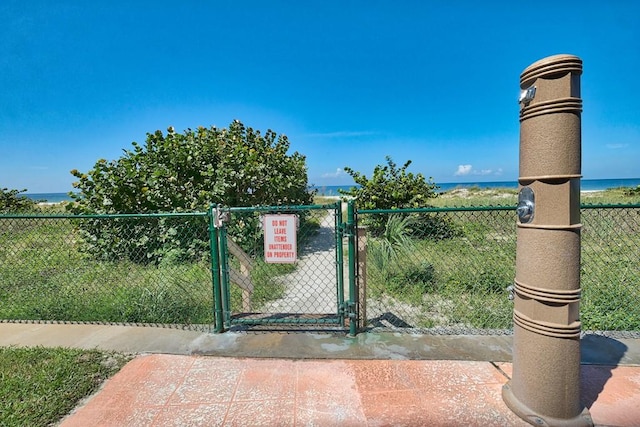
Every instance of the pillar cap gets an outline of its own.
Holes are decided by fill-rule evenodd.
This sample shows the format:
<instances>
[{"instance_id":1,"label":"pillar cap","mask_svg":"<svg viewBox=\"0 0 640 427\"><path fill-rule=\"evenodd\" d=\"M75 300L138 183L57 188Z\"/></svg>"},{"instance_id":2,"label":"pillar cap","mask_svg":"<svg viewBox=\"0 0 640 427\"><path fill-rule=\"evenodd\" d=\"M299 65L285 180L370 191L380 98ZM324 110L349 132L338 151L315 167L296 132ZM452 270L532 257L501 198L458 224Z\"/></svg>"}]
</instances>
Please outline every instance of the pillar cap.
<instances>
[{"instance_id":1,"label":"pillar cap","mask_svg":"<svg viewBox=\"0 0 640 427\"><path fill-rule=\"evenodd\" d=\"M567 54L559 54L544 58L535 62L526 68L522 73L520 77L520 85L522 89L529 87L537 78L549 78L555 76L561 76L571 72L581 76L582 72L582 61L578 56Z\"/></svg>"}]
</instances>

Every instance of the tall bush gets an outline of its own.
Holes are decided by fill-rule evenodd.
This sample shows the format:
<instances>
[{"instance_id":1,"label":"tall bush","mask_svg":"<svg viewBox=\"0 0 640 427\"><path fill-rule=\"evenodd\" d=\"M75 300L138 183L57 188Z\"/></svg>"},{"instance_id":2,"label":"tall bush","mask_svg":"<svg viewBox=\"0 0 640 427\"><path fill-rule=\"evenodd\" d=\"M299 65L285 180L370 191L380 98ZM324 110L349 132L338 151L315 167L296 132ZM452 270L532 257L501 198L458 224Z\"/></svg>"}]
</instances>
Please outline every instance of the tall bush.
<instances>
[{"instance_id":1,"label":"tall bush","mask_svg":"<svg viewBox=\"0 0 640 427\"><path fill-rule=\"evenodd\" d=\"M406 171L412 162L410 159L399 168L390 156L386 156L386 164L375 167L371 178L348 167L344 169L353 179L358 186L352 187L348 190L340 190L342 195L355 198L359 209L375 210L384 209L421 208L428 207L428 201L438 196L437 190L439 187L434 183L432 178L426 179L421 173L415 174ZM443 238L450 237L453 232L446 222L428 215L413 215L409 214L412 218L412 236L423 238ZM367 215L362 224L368 227L370 233L374 236L381 236L385 231L385 225L384 217L379 215Z\"/></svg>"},{"instance_id":2,"label":"tall bush","mask_svg":"<svg viewBox=\"0 0 640 427\"><path fill-rule=\"evenodd\" d=\"M144 146L136 143L117 160L109 161L100 158L89 172L70 171L79 180L73 184L79 191L71 196L75 201L70 206L71 211L78 214L146 213L203 211L213 204L236 206L310 204L314 196L308 190L306 157L297 152L289 153L290 144L286 136L268 130L263 134L235 120L225 129L199 127L196 131L188 129L182 134L169 127L166 134L160 131L148 134ZM171 252L171 258L177 260L191 257L207 238L205 227L193 227L193 220L183 219L162 220L159 228L156 221L132 223L128 221L83 221L81 226L87 250L103 259L112 259L124 256L138 262L159 262ZM135 250L129 249L131 244L135 245Z\"/></svg>"},{"instance_id":3,"label":"tall bush","mask_svg":"<svg viewBox=\"0 0 640 427\"><path fill-rule=\"evenodd\" d=\"M343 168L359 187L353 187L348 190L339 190L344 195L351 196L357 198L359 209L391 209L424 207L429 199L437 197L438 193L435 191L439 188L430 177L428 181L421 173L415 174L406 171L412 162L408 160L400 169L390 156L386 156L386 165L376 165L371 178L348 167Z\"/></svg>"}]
</instances>

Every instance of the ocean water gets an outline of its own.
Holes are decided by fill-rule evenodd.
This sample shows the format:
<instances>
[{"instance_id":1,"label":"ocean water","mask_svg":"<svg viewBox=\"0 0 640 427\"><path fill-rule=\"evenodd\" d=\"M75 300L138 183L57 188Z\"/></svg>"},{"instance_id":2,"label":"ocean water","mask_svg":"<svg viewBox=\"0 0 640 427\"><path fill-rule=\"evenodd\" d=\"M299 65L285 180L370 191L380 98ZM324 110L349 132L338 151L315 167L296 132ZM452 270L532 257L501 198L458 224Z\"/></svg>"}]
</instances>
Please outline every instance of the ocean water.
<instances>
[{"instance_id":1,"label":"ocean water","mask_svg":"<svg viewBox=\"0 0 640 427\"><path fill-rule=\"evenodd\" d=\"M581 179L581 191L600 191L612 188L629 187L634 188L640 185L640 178L627 178L623 179ZM468 188L477 187L485 189L492 188L504 188L517 189L518 185L517 181L494 181L490 182L475 182L453 183L437 183L439 188L437 192L445 192L457 188ZM24 195L33 200L50 203L56 203L72 200L68 193L25 193ZM347 190L353 186L349 185L343 185L341 186L316 186L311 188L318 190L318 195L331 196L340 196L339 189Z\"/></svg>"},{"instance_id":2,"label":"ocean water","mask_svg":"<svg viewBox=\"0 0 640 427\"><path fill-rule=\"evenodd\" d=\"M72 198L66 193L24 193L23 195L35 201L41 202L52 203L57 203L67 201L72 201Z\"/></svg>"},{"instance_id":3,"label":"ocean water","mask_svg":"<svg viewBox=\"0 0 640 427\"><path fill-rule=\"evenodd\" d=\"M640 178L632 178L628 179L581 179L581 191L601 191L614 188L627 187L635 188L640 185ZM453 183L436 183L438 187L438 192L441 193L458 188L471 188L476 187L484 189L495 188L499 188L518 189L518 181L492 181L490 182L475 182ZM345 186L322 186L312 187L318 190L318 195L331 196L335 196L340 195L339 189L347 190L352 187L347 185Z\"/></svg>"}]
</instances>

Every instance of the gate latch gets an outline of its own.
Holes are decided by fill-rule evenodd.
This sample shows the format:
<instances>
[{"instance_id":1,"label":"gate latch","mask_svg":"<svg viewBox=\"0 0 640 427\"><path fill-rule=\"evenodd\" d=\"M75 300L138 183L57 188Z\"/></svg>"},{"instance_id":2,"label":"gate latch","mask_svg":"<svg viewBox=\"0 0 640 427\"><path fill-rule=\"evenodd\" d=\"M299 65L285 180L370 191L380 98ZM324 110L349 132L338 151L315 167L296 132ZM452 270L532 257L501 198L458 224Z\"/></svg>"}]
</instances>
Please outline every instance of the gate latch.
<instances>
[{"instance_id":1,"label":"gate latch","mask_svg":"<svg viewBox=\"0 0 640 427\"><path fill-rule=\"evenodd\" d=\"M222 227L224 222L226 222L229 218L229 212L225 211L222 210L221 206L218 206L218 207L214 209L214 224L216 228L220 228Z\"/></svg>"},{"instance_id":2,"label":"gate latch","mask_svg":"<svg viewBox=\"0 0 640 427\"><path fill-rule=\"evenodd\" d=\"M342 222L340 225L340 232L342 237L349 237L353 235L353 224L350 224L346 222Z\"/></svg>"}]
</instances>

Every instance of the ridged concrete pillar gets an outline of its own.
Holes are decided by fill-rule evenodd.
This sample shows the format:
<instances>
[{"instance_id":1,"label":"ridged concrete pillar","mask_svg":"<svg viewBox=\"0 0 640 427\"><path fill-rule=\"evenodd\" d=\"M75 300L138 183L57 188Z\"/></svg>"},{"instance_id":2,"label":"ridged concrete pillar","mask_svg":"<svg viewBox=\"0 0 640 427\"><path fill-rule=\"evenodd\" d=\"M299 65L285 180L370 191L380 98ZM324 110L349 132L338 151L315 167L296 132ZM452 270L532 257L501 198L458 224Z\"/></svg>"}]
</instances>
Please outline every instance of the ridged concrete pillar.
<instances>
[{"instance_id":1,"label":"ridged concrete pillar","mask_svg":"<svg viewBox=\"0 0 640 427\"><path fill-rule=\"evenodd\" d=\"M537 61L521 73L520 150L519 197L517 231L516 275L514 290L513 377L503 388L503 398L508 407L529 423L540 426L592 426L591 418L580 402L580 331L579 305L581 296L580 279L580 228L581 118L580 77L582 73L582 61L573 55L556 55Z\"/></svg>"}]
</instances>

